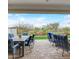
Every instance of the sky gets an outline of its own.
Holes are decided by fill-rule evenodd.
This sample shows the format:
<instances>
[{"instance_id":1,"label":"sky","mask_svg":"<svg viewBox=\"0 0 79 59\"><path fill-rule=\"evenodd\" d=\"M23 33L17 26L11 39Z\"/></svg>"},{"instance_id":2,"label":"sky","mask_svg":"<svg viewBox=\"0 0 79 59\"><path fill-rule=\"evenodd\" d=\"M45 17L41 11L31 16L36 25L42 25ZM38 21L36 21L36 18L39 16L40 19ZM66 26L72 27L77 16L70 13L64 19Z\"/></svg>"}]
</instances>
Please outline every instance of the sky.
<instances>
[{"instance_id":1,"label":"sky","mask_svg":"<svg viewBox=\"0 0 79 59\"><path fill-rule=\"evenodd\" d=\"M23 24L29 24L34 26L35 27L42 27L42 25L46 25L50 23L59 23L60 25L60 27L64 27L68 26L69 28L70 24L70 15L68 14L8 14L8 26L11 27L20 23Z\"/></svg>"}]
</instances>

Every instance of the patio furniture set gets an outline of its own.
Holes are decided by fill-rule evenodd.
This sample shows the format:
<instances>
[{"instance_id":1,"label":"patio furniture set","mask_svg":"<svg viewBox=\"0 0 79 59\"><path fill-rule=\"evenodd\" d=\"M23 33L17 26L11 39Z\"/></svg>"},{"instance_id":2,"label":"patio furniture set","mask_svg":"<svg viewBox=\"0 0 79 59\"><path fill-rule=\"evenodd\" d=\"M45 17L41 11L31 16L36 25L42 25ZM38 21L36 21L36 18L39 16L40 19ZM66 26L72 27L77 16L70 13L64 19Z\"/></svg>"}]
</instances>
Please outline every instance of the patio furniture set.
<instances>
[{"instance_id":1,"label":"patio furniture set","mask_svg":"<svg viewBox=\"0 0 79 59\"><path fill-rule=\"evenodd\" d=\"M33 46L34 42L34 35L29 36L25 39L23 41L20 37L20 39L15 39L13 34L8 34L8 54L12 54L12 59L17 59L15 58L23 57L24 55L24 49L26 46L30 48L30 46ZM18 57L16 55L18 51Z\"/></svg>"},{"instance_id":2,"label":"patio furniture set","mask_svg":"<svg viewBox=\"0 0 79 59\"><path fill-rule=\"evenodd\" d=\"M63 55L65 51L69 53L70 53L70 41L68 40L68 36L63 34L64 35L60 35L54 34L50 32L49 31L48 36L49 42L51 43L56 47L58 48L56 49L58 52L58 49L62 49L63 50L62 55L63 56L65 55Z\"/></svg>"}]
</instances>

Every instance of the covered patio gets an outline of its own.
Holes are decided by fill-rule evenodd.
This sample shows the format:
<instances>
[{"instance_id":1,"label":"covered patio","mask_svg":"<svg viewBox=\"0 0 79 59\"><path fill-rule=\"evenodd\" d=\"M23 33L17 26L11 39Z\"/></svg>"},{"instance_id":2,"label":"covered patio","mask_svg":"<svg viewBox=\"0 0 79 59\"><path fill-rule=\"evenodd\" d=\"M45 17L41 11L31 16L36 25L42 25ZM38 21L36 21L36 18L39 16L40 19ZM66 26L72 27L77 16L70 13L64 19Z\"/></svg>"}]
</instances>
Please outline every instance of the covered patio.
<instances>
[{"instance_id":1,"label":"covered patio","mask_svg":"<svg viewBox=\"0 0 79 59\"><path fill-rule=\"evenodd\" d=\"M19 0L13 1L15 0L9 0L8 6L8 10L10 10L7 12L12 13L18 14L16 13L20 14L23 13L26 14L24 13L28 14L27 13L33 14L37 13L35 14L69 14L70 12L70 0ZM35 46L31 49L27 48L29 47L24 47L24 55L25 56L21 57L15 59L70 59L70 54L66 52L65 52L63 57L62 55L62 49L58 49L58 50L57 52L57 47L53 46L52 45L49 41L48 38L46 41L46 39L44 40L35 40L34 45ZM7 59L12 59L12 55L7 55L10 57Z\"/></svg>"}]
</instances>

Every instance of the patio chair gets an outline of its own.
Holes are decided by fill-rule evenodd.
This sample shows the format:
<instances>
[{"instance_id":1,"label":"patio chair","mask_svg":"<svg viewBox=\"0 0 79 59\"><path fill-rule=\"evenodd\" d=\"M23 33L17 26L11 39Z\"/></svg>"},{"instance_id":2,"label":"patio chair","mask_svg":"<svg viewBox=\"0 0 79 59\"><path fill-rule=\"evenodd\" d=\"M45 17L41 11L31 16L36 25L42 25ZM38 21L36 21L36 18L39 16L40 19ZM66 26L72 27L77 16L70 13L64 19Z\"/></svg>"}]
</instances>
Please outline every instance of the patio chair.
<instances>
[{"instance_id":1,"label":"patio chair","mask_svg":"<svg viewBox=\"0 0 79 59\"><path fill-rule=\"evenodd\" d=\"M34 33L31 37L30 43L30 47L33 48L34 46L34 37L35 37Z\"/></svg>"},{"instance_id":2,"label":"patio chair","mask_svg":"<svg viewBox=\"0 0 79 59\"><path fill-rule=\"evenodd\" d=\"M12 54L12 58L15 59L16 57L16 52L19 47L19 44L14 45L13 41L14 40L10 39L8 41L8 53L11 53Z\"/></svg>"},{"instance_id":3,"label":"patio chair","mask_svg":"<svg viewBox=\"0 0 79 59\"><path fill-rule=\"evenodd\" d=\"M29 47L30 49L31 39L32 41L32 36L28 36L30 37L26 40L25 41L25 46Z\"/></svg>"},{"instance_id":4,"label":"patio chair","mask_svg":"<svg viewBox=\"0 0 79 59\"><path fill-rule=\"evenodd\" d=\"M25 46L29 46L33 43L34 45L34 37L35 35L34 34L27 39L29 40L25 40Z\"/></svg>"},{"instance_id":5,"label":"patio chair","mask_svg":"<svg viewBox=\"0 0 79 59\"><path fill-rule=\"evenodd\" d=\"M49 42L51 43L52 37L52 33L49 32L48 35Z\"/></svg>"},{"instance_id":6,"label":"patio chair","mask_svg":"<svg viewBox=\"0 0 79 59\"><path fill-rule=\"evenodd\" d=\"M26 41L25 39L25 46L30 46L30 42L32 37L31 35Z\"/></svg>"},{"instance_id":7,"label":"patio chair","mask_svg":"<svg viewBox=\"0 0 79 59\"><path fill-rule=\"evenodd\" d=\"M59 35L58 36L57 46L55 47L58 47L57 51L60 47L63 51L62 54L63 57L64 51L65 51L69 52L70 48L68 41L67 36L63 36Z\"/></svg>"},{"instance_id":8,"label":"patio chair","mask_svg":"<svg viewBox=\"0 0 79 59\"><path fill-rule=\"evenodd\" d=\"M68 52L70 52L70 43L69 43L67 35L65 36L64 36L63 47L64 45L64 50Z\"/></svg>"},{"instance_id":9,"label":"patio chair","mask_svg":"<svg viewBox=\"0 0 79 59\"><path fill-rule=\"evenodd\" d=\"M55 46L55 48L58 43L58 40L57 35L56 35L52 33L48 33L48 38L50 43L52 43L52 46Z\"/></svg>"},{"instance_id":10,"label":"patio chair","mask_svg":"<svg viewBox=\"0 0 79 59\"><path fill-rule=\"evenodd\" d=\"M55 34L51 33L48 33L48 38L50 43L54 43L54 39L53 35Z\"/></svg>"},{"instance_id":11,"label":"patio chair","mask_svg":"<svg viewBox=\"0 0 79 59\"><path fill-rule=\"evenodd\" d=\"M24 51L28 52L26 53L27 55L29 51L30 53L31 51L31 46L32 40L32 36L29 36L28 40L25 40L25 46L26 50Z\"/></svg>"},{"instance_id":12,"label":"patio chair","mask_svg":"<svg viewBox=\"0 0 79 59\"><path fill-rule=\"evenodd\" d=\"M59 42L58 35L54 34L53 35L54 39L53 42L55 45L56 48L58 46L60 41Z\"/></svg>"},{"instance_id":13,"label":"patio chair","mask_svg":"<svg viewBox=\"0 0 79 59\"><path fill-rule=\"evenodd\" d=\"M10 33L8 35L8 52L12 54L13 58L14 59L16 58L16 52L19 51L20 47L19 43L17 42L12 41L14 40L14 35ZM18 53L18 55L19 55L19 54Z\"/></svg>"}]
</instances>

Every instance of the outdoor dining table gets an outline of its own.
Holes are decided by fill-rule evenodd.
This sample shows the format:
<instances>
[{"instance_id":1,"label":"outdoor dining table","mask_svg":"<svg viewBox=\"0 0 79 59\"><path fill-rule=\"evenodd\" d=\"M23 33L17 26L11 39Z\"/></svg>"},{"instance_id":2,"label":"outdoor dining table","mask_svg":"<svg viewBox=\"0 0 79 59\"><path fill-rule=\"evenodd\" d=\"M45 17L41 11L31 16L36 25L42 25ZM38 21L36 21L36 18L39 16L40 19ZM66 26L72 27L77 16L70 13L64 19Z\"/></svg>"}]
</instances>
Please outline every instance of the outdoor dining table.
<instances>
[{"instance_id":1,"label":"outdoor dining table","mask_svg":"<svg viewBox=\"0 0 79 59\"><path fill-rule=\"evenodd\" d=\"M20 50L19 48L19 53L20 57L23 57L24 56L24 52L25 40L26 40L30 37L28 36L27 35L26 39L18 38L13 40L14 44L15 42L19 43L19 44L21 48ZM21 55L21 53L22 53L22 54Z\"/></svg>"}]
</instances>

